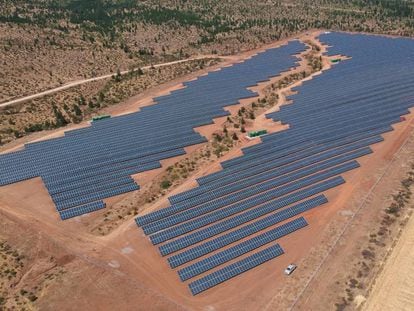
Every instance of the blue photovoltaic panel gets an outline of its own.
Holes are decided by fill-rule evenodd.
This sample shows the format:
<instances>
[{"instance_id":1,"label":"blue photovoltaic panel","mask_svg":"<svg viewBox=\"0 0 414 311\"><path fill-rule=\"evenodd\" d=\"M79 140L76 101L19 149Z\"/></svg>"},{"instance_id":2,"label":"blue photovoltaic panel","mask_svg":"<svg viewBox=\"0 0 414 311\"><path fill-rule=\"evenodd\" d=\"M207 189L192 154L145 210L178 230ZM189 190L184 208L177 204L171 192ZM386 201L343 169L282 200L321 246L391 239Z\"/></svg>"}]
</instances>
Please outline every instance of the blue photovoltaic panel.
<instances>
[{"instance_id":1,"label":"blue photovoltaic panel","mask_svg":"<svg viewBox=\"0 0 414 311\"><path fill-rule=\"evenodd\" d=\"M168 258L169 264L173 268L186 263L230 244L238 241L278 223L305 212L310 209L327 202L326 197L322 196L317 197L301 203L279 212L269 215L264 218L243 226L235 230L213 239L188 249L182 252ZM278 230L284 235L291 232L283 225Z\"/></svg>"},{"instance_id":2,"label":"blue photovoltaic panel","mask_svg":"<svg viewBox=\"0 0 414 311\"><path fill-rule=\"evenodd\" d=\"M227 266L208 275L190 283L189 287L193 295L196 295L208 289L226 281L255 267L260 265L266 262L283 254L282 248L277 244L267 248L243 259Z\"/></svg>"},{"instance_id":3,"label":"blue photovoltaic panel","mask_svg":"<svg viewBox=\"0 0 414 311\"><path fill-rule=\"evenodd\" d=\"M283 229L277 228L271 230L235 245L223 251L217 253L182 269L178 271L181 280L184 281L203 273L253 250L254 250L266 244L274 241L282 236L293 232L307 225L306 221L303 221L303 218L299 218L298 220L290 222L283 226Z\"/></svg>"},{"instance_id":4,"label":"blue photovoltaic panel","mask_svg":"<svg viewBox=\"0 0 414 311\"><path fill-rule=\"evenodd\" d=\"M383 141L383 138L379 136L374 136L342 146L342 142L338 141L328 144L319 145L287 157L282 158L275 161L266 161L262 158L259 162L250 161L244 165L239 165L207 176L203 178L197 179L202 186L206 183L213 184L218 184L220 181L220 185L233 183L235 178L242 179L265 172L271 169L294 162L301 159L312 156L319 153L327 151L334 154L338 150L342 153L348 152L357 148L360 148ZM211 176L215 176L215 178L208 178Z\"/></svg>"},{"instance_id":5,"label":"blue photovoltaic panel","mask_svg":"<svg viewBox=\"0 0 414 311\"><path fill-rule=\"evenodd\" d=\"M187 206L191 207L213 199L218 200L225 195L238 191L250 186L267 180L272 179L299 169L305 170L309 171L313 169L321 169L336 165L362 156L372 152L370 147L360 149L344 154L340 152L336 154L329 153L318 154L285 166L265 172L265 173L249 177L239 182L223 186L218 188L208 186L191 189L194 190L200 190L194 193L187 192L189 198L185 199L182 203L180 201L172 206ZM153 226L158 222L156 221L143 226L144 229ZM166 221L165 217L162 221Z\"/></svg>"},{"instance_id":6,"label":"blue photovoltaic panel","mask_svg":"<svg viewBox=\"0 0 414 311\"><path fill-rule=\"evenodd\" d=\"M60 214L61 219L64 220L78 216L95 211L105 208L105 203L101 201L97 201L99 202L94 202L90 203L80 206L62 211L59 212Z\"/></svg>"},{"instance_id":7,"label":"blue photovoltaic panel","mask_svg":"<svg viewBox=\"0 0 414 311\"><path fill-rule=\"evenodd\" d=\"M164 229L170 228L162 232L162 235L166 235L168 231L178 230L170 227L195 218L206 213L236 202L262 192L306 176L332 167L372 152L369 148L364 148L353 152L336 157L288 174L269 180L269 175L274 178L274 174L267 174L250 180L247 182L242 181L232 185L219 188L208 195L207 199L214 199L208 202L204 197L198 197L198 203L206 202L198 206L194 209L172 215L161 220L142 226L145 234L152 234ZM225 191L231 194L223 197L217 194ZM260 186L249 187L250 183L253 179L253 186L260 182ZM244 190L236 195L233 192L238 190ZM297 169L300 166L294 165L290 165ZM185 224L181 225L185 228ZM183 231L188 231L188 228Z\"/></svg>"},{"instance_id":8,"label":"blue photovoltaic panel","mask_svg":"<svg viewBox=\"0 0 414 311\"><path fill-rule=\"evenodd\" d=\"M269 204L278 206L283 200L283 196L280 200L270 201L281 196L302 188L324 180L360 166L357 162L350 162L342 166L325 172L320 174L316 174L310 178L305 178L289 186L278 188L269 192L238 203L238 204L214 212L177 227L177 230L167 231L162 231L149 237L152 243L157 244L176 237L182 233L194 230L212 223L219 221L224 218L244 211L259 204L263 204L269 201ZM220 223L216 223L211 227L201 229L160 246L160 250L163 255L176 251L205 239L213 234L217 234L235 226L251 220L249 216L245 218L239 215L234 218L227 219Z\"/></svg>"}]
</instances>

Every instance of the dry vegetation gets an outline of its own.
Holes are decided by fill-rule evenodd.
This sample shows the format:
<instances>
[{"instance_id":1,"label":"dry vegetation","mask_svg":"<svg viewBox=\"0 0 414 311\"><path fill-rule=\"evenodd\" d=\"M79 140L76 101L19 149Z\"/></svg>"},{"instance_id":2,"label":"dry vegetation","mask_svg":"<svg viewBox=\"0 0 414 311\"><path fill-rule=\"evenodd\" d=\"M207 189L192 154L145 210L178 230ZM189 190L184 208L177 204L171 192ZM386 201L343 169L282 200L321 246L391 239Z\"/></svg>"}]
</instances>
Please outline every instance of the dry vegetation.
<instances>
[{"instance_id":1,"label":"dry vegetation","mask_svg":"<svg viewBox=\"0 0 414 311\"><path fill-rule=\"evenodd\" d=\"M218 63L218 59L202 59L145 70L138 69L131 71L125 75L117 75L108 81L98 81L86 84L64 91L17 105L5 107L0 115L0 145L5 144L15 139L34 132L62 127L70 123L78 123L88 118L103 108L116 104L157 85L184 75Z\"/></svg>"},{"instance_id":2,"label":"dry vegetation","mask_svg":"<svg viewBox=\"0 0 414 311\"><path fill-rule=\"evenodd\" d=\"M42 293L51 284L55 281L60 281L66 270L64 264L71 262L70 257L57 258L49 253L53 247L42 249L44 243L39 236L33 235L29 237L20 235L16 236L12 236L12 232L19 229L15 223L2 216L0 224L3 228L7 228L7 232L0 232L0 310L32 310L36 309L34 304ZM33 248L34 244L38 248Z\"/></svg>"},{"instance_id":3,"label":"dry vegetation","mask_svg":"<svg viewBox=\"0 0 414 311\"><path fill-rule=\"evenodd\" d=\"M406 176L401 182L401 186L389 199L390 203L382 212L380 216L383 219L378 224L375 229L367 234L366 239L358 242L362 249L359 260L355 264L350 272L344 285L344 292L339 294L340 296L335 304L336 310L340 311L354 308L354 303L360 303L354 299L358 296L363 297L367 295L373 280L376 276L382 264L390 254L390 250L386 246L394 245L412 213L413 213L414 203L412 197L412 193L414 182L414 164L412 164L411 169Z\"/></svg>"},{"instance_id":4,"label":"dry vegetation","mask_svg":"<svg viewBox=\"0 0 414 311\"><path fill-rule=\"evenodd\" d=\"M395 1L377 0L361 1L316 0L255 2L247 1L152 1L138 2L134 0L111 1L107 0L24 1L0 0L0 48L2 57L0 61L0 102L31 94L76 80L161 62L185 58L198 53L209 54L231 54L257 47L269 42L284 38L311 28L318 28L373 32L401 35L413 35L413 3L401 0ZM114 92L119 93L113 83L95 82L45 99L35 100L23 105L1 112L0 143L6 143L27 133L62 126L70 122L78 122L84 117L104 106L102 94ZM146 82L144 77L130 83L121 82L123 95L116 94L110 99L113 104L154 84L152 80L165 81L179 74L166 73L165 75L155 75Z\"/></svg>"},{"instance_id":5,"label":"dry vegetation","mask_svg":"<svg viewBox=\"0 0 414 311\"><path fill-rule=\"evenodd\" d=\"M266 1L254 2L241 0L219 1L170 1L100 0L84 1L78 0L52 1L48 0L22 1L1 0L0 5L0 47L2 51L0 87L0 101L33 93L73 80L89 77L157 62L178 59L197 53L209 53L230 54L260 46L264 43L280 39L311 28L318 28L373 32L401 35L413 35L413 7L410 1L367 0L343 1L336 0Z\"/></svg>"}]
</instances>

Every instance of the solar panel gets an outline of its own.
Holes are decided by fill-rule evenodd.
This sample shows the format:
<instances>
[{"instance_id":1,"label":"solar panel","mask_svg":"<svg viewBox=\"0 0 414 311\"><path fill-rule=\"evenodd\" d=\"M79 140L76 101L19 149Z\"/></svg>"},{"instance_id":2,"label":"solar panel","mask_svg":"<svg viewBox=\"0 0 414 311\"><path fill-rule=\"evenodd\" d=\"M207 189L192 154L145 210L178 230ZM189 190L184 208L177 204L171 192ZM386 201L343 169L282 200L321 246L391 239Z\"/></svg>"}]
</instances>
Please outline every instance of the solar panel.
<instances>
[{"instance_id":1,"label":"solar panel","mask_svg":"<svg viewBox=\"0 0 414 311\"><path fill-rule=\"evenodd\" d=\"M277 244L263 250L253 254L241 260L227 266L208 275L190 283L189 287L193 295L196 295L208 289L239 275L283 254L282 248Z\"/></svg>"},{"instance_id":2,"label":"solar panel","mask_svg":"<svg viewBox=\"0 0 414 311\"><path fill-rule=\"evenodd\" d=\"M163 256L170 255L167 262L174 268L187 264L178 271L182 281L194 278L211 270L216 270L190 283L191 292L195 295L283 253L278 244L253 254L251 253L308 224L302 217L272 229L271 227L327 202L321 193L345 182L339 175L360 166L354 159L373 153L369 146L383 141L381 134L393 130L392 125L399 122L414 104L414 83L413 40L333 33L321 35L321 40L329 46L328 55L347 55L351 57L294 88L298 92L287 97L292 103L266 115L270 119L289 125L287 129L260 137L260 143L242 149L243 155L222 163L222 170L198 179L199 187L170 197L171 206L136 218L136 222L158 247ZM160 167L160 160L184 154L186 146L207 142L194 128L212 123L214 118L230 115L223 107L238 103L240 99L258 95L247 88L299 64L295 55L305 49L305 44L295 41L282 47L268 50L245 61L187 82L184 88L156 98L156 104L145 107L137 112L92 123L89 127L67 132L64 137L26 144L24 150L0 156L0 186L41 176L63 220L104 208L104 198L139 189L130 175ZM224 267L229 262L243 256L247 257Z\"/></svg>"},{"instance_id":3,"label":"solar panel","mask_svg":"<svg viewBox=\"0 0 414 311\"><path fill-rule=\"evenodd\" d=\"M282 211L269 215L264 218L243 226L235 230L198 245L181 252L168 258L169 265L173 268L205 255L218 249L240 240L267 228L280 222L288 219L317 206L326 203L326 198L322 196L304 202ZM279 227L284 229L284 226ZM282 229L280 232L284 232Z\"/></svg>"},{"instance_id":4,"label":"solar panel","mask_svg":"<svg viewBox=\"0 0 414 311\"><path fill-rule=\"evenodd\" d=\"M319 154L316 160L312 159L280 169L271 173L265 174L238 182L234 184L216 189L212 191L205 196L201 196L197 197L197 203L202 203L194 209L186 209L182 212L174 214L157 221L141 226L146 234L151 234L178 224L195 218L206 213L225 206L239 201L248 197L284 184L291 181L323 170L364 155L371 153L370 148L364 148L356 151L333 158L302 169L299 169L305 165L325 158ZM281 173L287 173L295 169L293 173L281 175ZM230 194L223 197L219 195L228 193ZM278 178L268 179L276 176L280 176ZM243 190L236 195L237 190ZM186 207L193 206L193 204L189 205L185 204ZM260 183L259 187L253 186ZM170 208L175 209L175 206ZM164 233L166 235L167 229Z\"/></svg>"},{"instance_id":5,"label":"solar panel","mask_svg":"<svg viewBox=\"0 0 414 311\"><path fill-rule=\"evenodd\" d=\"M171 230L162 231L150 236L151 241L154 245L176 237L182 234L202 227L230 216L244 211L255 206L275 199L292 192L311 185L360 166L357 162L351 162L319 174L316 174L308 178L303 179L281 188L277 188L261 195L253 197L229 207L208 214L199 218L195 219L188 223L184 223L176 227L171 228ZM250 220L236 217L234 221L227 220L226 222L216 224L215 227L208 227L181 237L171 242L165 244L160 247L161 254L168 254L174 251L178 250L202 240L213 233L217 234L234 226ZM283 199L268 204L275 204L277 207Z\"/></svg>"},{"instance_id":6,"label":"solar panel","mask_svg":"<svg viewBox=\"0 0 414 311\"><path fill-rule=\"evenodd\" d=\"M62 211L59 212L61 219L64 220L82 215L88 213L102 209L106 206L104 202L100 201L96 202L89 203L81 206L80 206Z\"/></svg>"},{"instance_id":7,"label":"solar panel","mask_svg":"<svg viewBox=\"0 0 414 311\"><path fill-rule=\"evenodd\" d=\"M307 225L303 218L300 218L295 221L289 222L281 228L276 228L244 241L229 248L215 254L195 263L183 268L178 271L181 280L185 281L196 276L214 268L220 265L236 258L276 240L282 236L293 232Z\"/></svg>"}]
</instances>

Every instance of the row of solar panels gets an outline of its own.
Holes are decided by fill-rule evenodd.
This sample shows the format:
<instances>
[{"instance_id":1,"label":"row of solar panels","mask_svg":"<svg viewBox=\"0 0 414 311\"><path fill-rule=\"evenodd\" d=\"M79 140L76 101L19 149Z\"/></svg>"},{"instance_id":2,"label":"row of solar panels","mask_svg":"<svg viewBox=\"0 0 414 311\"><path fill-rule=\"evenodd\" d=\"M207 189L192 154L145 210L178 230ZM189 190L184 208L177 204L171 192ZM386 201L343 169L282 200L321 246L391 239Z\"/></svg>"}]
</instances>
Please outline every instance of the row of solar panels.
<instances>
[{"instance_id":1,"label":"row of solar panels","mask_svg":"<svg viewBox=\"0 0 414 311\"><path fill-rule=\"evenodd\" d=\"M298 179L333 167L362 156L372 152L369 148L362 149L314 164L294 172L279 176L269 181L261 183L255 187L243 189L234 196L227 195L223 197L214 194L222 189L220 188L207 194L214 198L209 202L203 203L196 208L198 209L192 209L191 212L176 214L173 215L160 220L160 221L143 226L143 229L146 234L151 234L161 230L165 230L156 235L164 235L168 232L172 232L173 230L167 228L192 219L206 213L249 197L249 196L257 194L285 184ZM175 227L174 231L180 227ZM292 165L290 166L295 166L298 164Z\"/></svg>"},{"instance_id":2,"label":"row of solar panels","mask_svg":"<svg viewBox=\"0 0 414 311\"><path fill-rule=\"evenodd\" d=\"M186 205L186 201L178 202L168 207L137 218L137 224L143 226L145 232L149 234L162 229L169 225L173 225L177 223L174 219L181 216L171 216L181 211L188 213L188 208L198 205L197 210L190 213L189 218L199 216L202 211L206 210L204 213L242 199L265 190L268 190L278 185L292 181L331 166L343 163L356 157L372 152L368 149L357 150L374 143L380 142L384 139L378 135L367 139L354 142L347 140L349 144L338 148L338 142L328 145L317 146L304 151L296 153L284 158L284 161L277 160L266 163L248 172L244 170L233 175L231 179L216 179L212 188L209 184L195 189L205 189L203 192L199 191L197 196ZM233 199L220 198L219 200L214 201L215 197L221 197L216 194L223 191L230 193L238 193ZM201 204L211 200L211 202L205 206ZM206 192L206 196L201 194ZM239 182L234 183L235 179ZM327 160L327 162L318 163Z\"/></svg>"},{"instance_id":3,"label":"row of solar panels","mask_svg":"<svg viewBox=\"0 0 414 311\"><path fill-rule=\"evenodd\" d=\"M137 169L139 171L152 169L150 168L146 168L147 165L154 165L154 163L159 163L160 160L185 154L184 148L176 148L178 149L169 150L161 153L140 158L137 158L135 153L131 153L121 158L111 159L98 162L86 172L84 170L75 168L65 175L60 174L46 175L45 179L47 184L51 186L66 184L72 182L79 181L78 176L82 177L83 180L98 175L116 172L132 167Z\"/></svg>"},{"instance_id":4,"label":"row of solar panels","mask_svg":"<svg viewBox=\"0 0 414 311\"><path fill-rule=\"evenodd\" d=\"M346 163L334 168L300 179L291 179L287 185L270 187L264 191L258 190L256 192L249 194L249 197L241 197L234 204L222 209L215 210L196 219L192 219L190 222L180 223L176 226L154 234L150 237L153 244L158 244L179 236L190 231L194 230L241 212L255 206L269 201L289 193L323 180L351 169L358 167L358 163L354 161ZM185 245L186 245L192 240L190 236L186 236L186 239L183 238ZM240 216L234 220L238 222L244 219ZM164 245L161 249L162 254L167 247ZM174 245L180 244L179 239L172 244Z\"/></svg>"},{"instance_id":5,"label":"row of solar panels","mask_svg":"<svg viewBox=\"0 0 414 311\"><path fill-rule=\"evenodd\" d=\"M277 244L261 251L253 254L241 260L231 264L223 268L194 281L189 284L190 289L193 295L199 294L199 293L217 285L236 276L253 268L284 253L280 246Z\"/></svg>"},{"instance_id":6,"label":"row of solar panels","mask_svg":"<svg viewBox=\"0 0 414 311\"><path fill-rule=\"evenodd\" d=\"M99 202L92 202L84 205L69 209L64 210L59 212L61 219L64 220L82 215L88 213L100 210L101 209L105 208L105 203L101 201L97 201Z\"/></svg>"},{"instance_id":7,"label":"row of solar panels","mask_svg":"<svg viewBox=\"0 0 414 311\"><path fill-rule=\"evenodd\" d=\"M215 251L225 247L275 225L288 219L327 202L326 198L323 196L318 196L287 208L281 211L270 213L265 217L246 224L236 229L192 247L175 255L170 256L168 259L171 268L175 268ZM299 196L286 198L283 202L275 202L275 206L274 211L282 207L294 202L297 197ZM344 180L337 179L329 181L331 188L334 184L336 186Z\"/></svg>"}]
</instances>

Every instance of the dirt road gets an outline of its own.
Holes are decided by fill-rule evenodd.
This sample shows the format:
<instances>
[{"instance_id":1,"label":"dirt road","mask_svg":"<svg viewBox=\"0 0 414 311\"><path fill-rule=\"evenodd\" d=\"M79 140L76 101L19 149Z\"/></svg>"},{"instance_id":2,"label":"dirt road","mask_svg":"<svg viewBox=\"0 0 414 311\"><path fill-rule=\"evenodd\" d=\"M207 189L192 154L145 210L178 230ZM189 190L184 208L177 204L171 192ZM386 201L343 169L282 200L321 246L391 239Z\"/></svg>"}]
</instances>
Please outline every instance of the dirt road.
<instances>
[{"instance_id":1,"label":"dirt road","mask_svg":"<svg viewBox=\"0 0 414 311\"><path fill-rule=\"evenodd\" d=\"M24 102L30 100L48 95L61 91L83 84L96 81L110 78L118 73L112 73L96 77L80 80L69 82L61 86L31 95L16 99L6 102L0 104L0 108ZM175 64L192 61L192 60L196 60L210 58L222 58L221 56L213 55L202 55L186 59L163 63L142 67L140 68L143 70L149 69L152 67L157 68ZM131 71L129 70L125 71L121 71L120 74L123 75ZM137 67L133 69L138 69Z\"/></svg>"}]
</instances>

